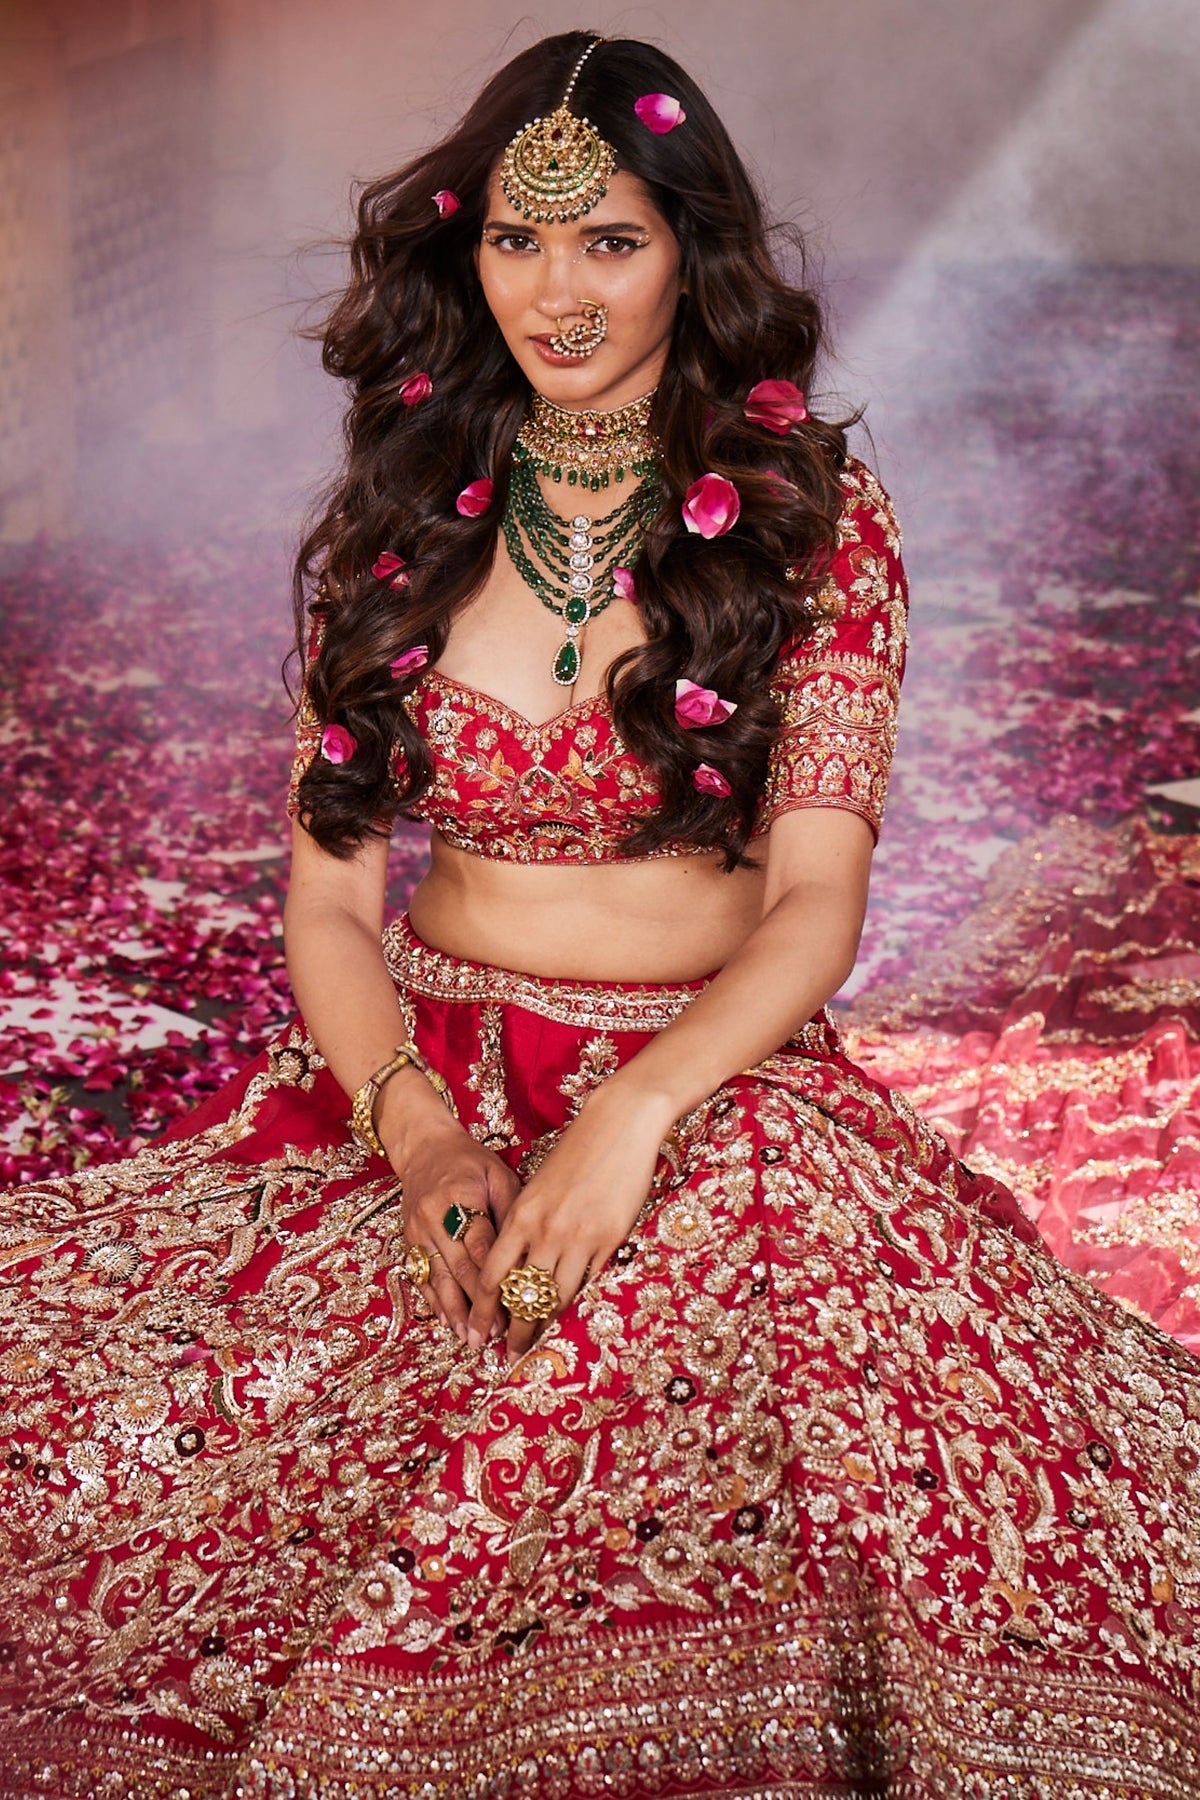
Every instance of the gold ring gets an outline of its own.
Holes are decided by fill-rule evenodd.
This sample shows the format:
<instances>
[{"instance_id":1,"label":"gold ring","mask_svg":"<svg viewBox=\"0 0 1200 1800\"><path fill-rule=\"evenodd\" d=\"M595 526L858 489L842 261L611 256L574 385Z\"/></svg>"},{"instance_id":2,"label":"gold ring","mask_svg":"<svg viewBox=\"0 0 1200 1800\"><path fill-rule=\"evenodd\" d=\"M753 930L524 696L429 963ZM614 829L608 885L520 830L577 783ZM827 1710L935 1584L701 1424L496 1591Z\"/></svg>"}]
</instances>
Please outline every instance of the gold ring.
<instances>
[{"instance_id":1,"label":"gold ring","mask_svg":"<svg viewBox=\"0 0 1200 1800\"><path fill-rule=\"evenodd\" d=\"M402 1260L402 1266L407 1276L418 1286L427 1284L430 1280L432 1260L442 1254L438 1251L429 1251L422 1246L414 1244L408 1247Z\"/></svg>"},{"instance_id":2,"label":"gold ring","mask_svg":"<svg viewBox=\"0 0 1200 1800\"><path fill-rule=\"evenodd\" d=\"M551 1316L561 1305L560 1291L552 1273L535 1266L527 1265L510 1271L500 1284L500 1297L509 1314L528 1322L538 1322Z\"/></svg>"}]
</instances>

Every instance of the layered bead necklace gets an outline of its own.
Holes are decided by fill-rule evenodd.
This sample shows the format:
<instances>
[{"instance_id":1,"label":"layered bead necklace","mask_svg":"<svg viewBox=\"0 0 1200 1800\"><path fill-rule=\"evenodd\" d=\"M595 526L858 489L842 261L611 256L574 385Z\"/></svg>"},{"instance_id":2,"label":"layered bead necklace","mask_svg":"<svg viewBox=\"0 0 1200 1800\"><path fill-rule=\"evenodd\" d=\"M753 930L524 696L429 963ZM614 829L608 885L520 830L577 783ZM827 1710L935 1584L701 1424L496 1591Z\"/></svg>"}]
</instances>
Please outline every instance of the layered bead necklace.
<instances>
[{"instance_id":1,"label":"layered bead necklace","mask_svg":"<svg viewBox=\"0 0 1200 1800\"><path fill-rule=\"evenodd\" d=\"M659 506L656 445L648 426L652 394L612 412L568 412L535 395L530 414L518 435L508 498L502 523L506 545L514 566L544 605L563 620L566 635L552 662L552 676L557 685L572 686L578 678L582 659L580 634L590 618L608 606L619 591L613 584L613 570L630 567L640 553L642 536ZM598 491L629 473L643 479L617 507L597 520L581 512L564 519L545 500L537 476Z\"/></svg>"}]
</instances>

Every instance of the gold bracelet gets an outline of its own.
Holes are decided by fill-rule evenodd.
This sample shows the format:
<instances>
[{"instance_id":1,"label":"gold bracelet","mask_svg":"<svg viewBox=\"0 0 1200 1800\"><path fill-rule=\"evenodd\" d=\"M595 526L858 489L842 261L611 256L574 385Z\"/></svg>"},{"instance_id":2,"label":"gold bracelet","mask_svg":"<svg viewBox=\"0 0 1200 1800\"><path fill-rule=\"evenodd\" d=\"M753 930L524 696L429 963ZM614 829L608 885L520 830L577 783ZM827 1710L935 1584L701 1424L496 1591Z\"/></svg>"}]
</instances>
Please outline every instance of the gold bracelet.
<instances>
[{"instance_id":1,"label":"gold bracelet","mask_svg":"<svg viewBox=\"0 0 1200 1800\"><path fill-rule=\"evenodd\" d=\"M374 1119L375 1106L383 1084L395 1073L408 1064L417 1068L431 1084L457 1118L457 1109L445 1078L429 1064L412 1043L404 1043L398 1046L391 1059L364 1082L355 1092L352 1099L351 1122L354 1135L364 1147L385 1159L387 1153L378 1135Z\"/></svg>"},{"instance_id":2,"label":"gold bracelet","mask_svg":"<svg viewBox=\"0 0 1200 1800\"><path fill-rule=\"evenodd\" d=\"M447 1082L440 1072L432 1067L411 1041L398 1046L398 1053L403 1052L409 1062L423 1074L455 1117L458 1117L457 1108Z\"/></svg>"}]
</instances>

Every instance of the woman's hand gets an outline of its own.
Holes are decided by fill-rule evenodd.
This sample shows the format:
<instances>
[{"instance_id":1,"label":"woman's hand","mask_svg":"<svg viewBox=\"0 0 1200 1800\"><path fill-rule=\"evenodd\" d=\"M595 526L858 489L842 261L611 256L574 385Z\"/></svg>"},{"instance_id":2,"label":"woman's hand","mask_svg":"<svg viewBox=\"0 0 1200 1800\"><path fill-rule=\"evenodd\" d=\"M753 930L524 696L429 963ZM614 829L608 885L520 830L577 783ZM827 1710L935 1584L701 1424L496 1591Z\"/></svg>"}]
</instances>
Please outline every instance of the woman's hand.
<instances>
[{"instance_id":1,"label":"woman's hand","mask_svg":"<svg viewBox=\"0 0 1200 1800\"><path fill-rule=\"evenodd\" d=\"M429 1283L423 1289L438 1316L464 1343L467 1338L468 1304L478 1297L479 1272L521 1186L517 1175L492 1151L477 1143L438 1101L439 1117L434 1115L400 1147L389 1146L390 1159L402 1186L401 1206L406 1242L422 1247L433 1258ZM443 1221L452 1206L478 1213L458 1241L452 1240Z\"/></svg>"},{"instance_id":2,"label":"woman's hand","mask_svg":"<svg viewBox=\"0 0 1200 1800\"><path fill-rule=\"evenodd\" d=\"M590 1271L598 1270L627 1237L649 1193L661 1142L671 1125L660 1102L623 1090L612 1080L594 1091L512 1204L479 1273L475 1297L468 1324L470 1344L480 1346L492 1336L501 1313L500 1286L506 1274L524 1264L551 1272L558 1288L561 1311L575 1298ZM527 1322L514 1317L508 1325L507 1346L510 1364L529 1349L544 1322Z\"/></svg>"}]
</instances>

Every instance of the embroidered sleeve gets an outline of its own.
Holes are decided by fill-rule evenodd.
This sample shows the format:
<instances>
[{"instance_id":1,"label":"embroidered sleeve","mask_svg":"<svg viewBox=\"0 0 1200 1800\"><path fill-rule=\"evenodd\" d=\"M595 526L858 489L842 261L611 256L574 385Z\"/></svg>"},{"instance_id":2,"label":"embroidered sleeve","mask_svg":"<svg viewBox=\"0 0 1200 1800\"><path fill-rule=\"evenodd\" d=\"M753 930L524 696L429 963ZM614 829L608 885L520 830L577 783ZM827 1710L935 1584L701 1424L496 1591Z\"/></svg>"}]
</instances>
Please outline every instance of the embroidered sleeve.
<instances>
[{"instance_id":1,"label":"embroidered sleeve","mask_svg":"<svg viewBox=\"0 0 1200 1800\"><path fill-rule=\"evenodd\" d=\"M321 652L325 631L325 616L321 610L310 614L310 626L300 698L296 719L295 746L288 791L286 811L289 818L295 819L299 812L298 788L301 778L320 749L322 726L310 698L310 677Z\"/></svg>"},{"instance_id":2,"label":"embroidered sleeve","mask_svg":"<svg viewBox=\"0 0 1200 1800\"><path fill-rule=\"evenodd\" d=\"M811 635L795 647L784 645L770 689L782 710L782 724L772 749L762 807L755 829L757 836L788 810L829 805L860 814L878 838L896 732L896 715L906 647L907 589L900 554L900 535L890 501L871 470L852 462L842 477L846 503L839 527L839 545L827 580L817 599L819 623Z\"/></svg>"}]
</instances>

